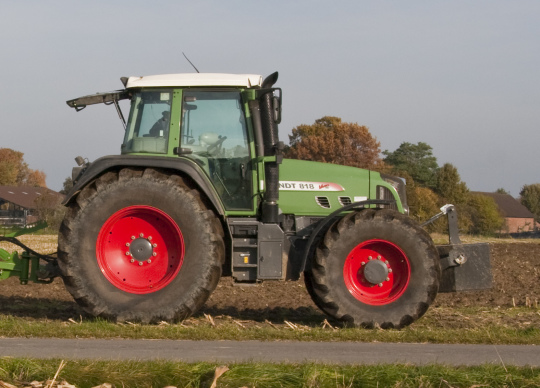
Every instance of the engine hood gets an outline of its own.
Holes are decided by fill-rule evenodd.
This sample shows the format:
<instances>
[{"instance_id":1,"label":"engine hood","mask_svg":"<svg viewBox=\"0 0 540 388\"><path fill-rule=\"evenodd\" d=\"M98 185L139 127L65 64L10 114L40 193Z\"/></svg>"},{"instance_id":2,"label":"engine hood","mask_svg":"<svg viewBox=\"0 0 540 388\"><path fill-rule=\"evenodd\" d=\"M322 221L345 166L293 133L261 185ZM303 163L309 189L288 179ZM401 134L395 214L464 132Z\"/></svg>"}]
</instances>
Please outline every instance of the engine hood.
<instances>
[{"instance_id":1,"label":"engine hood","mask_svg":"<svg viewBox=\"0 0 540 388\"><path fill-rule=\"evenodd\" d=\"M357 168L325 163L288 159L284 159L280 167L279 180L279 207L284 214L309 215L326 215L350 203L376 198L376 193L371 181L376 180L378 185L391 186L382 180L379 173Z\"/></svg>"}]
</instances>

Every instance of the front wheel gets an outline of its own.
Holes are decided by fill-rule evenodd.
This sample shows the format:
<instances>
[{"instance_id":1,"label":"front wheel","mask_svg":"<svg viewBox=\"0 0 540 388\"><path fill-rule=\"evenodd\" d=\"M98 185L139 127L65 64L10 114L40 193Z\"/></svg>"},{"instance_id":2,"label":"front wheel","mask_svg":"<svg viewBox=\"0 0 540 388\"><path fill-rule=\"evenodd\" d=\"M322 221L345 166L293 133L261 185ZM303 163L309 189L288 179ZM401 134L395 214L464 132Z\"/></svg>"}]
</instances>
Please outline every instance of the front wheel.
<instances>
[{"instance_id":1,"label":"front wheel","mask_svg":"<svg viewBox=\"0 0 540 388\"><path fill-rule=\"evenodd\" d=\"M400 328L413 322L425 313L437 294L440 277L439 259L436 248L428 234L408 217L392 210L367 209L357 212L351 213L339 220L329 229L317 248L311 261L311 267L305 274L306 286L315 303L325 312L335 318L358 326L390 328Z\"/></svg>"},{"instance_id":2,"label":"front wheel","mask_svg":"<svg viewBox=\"0 0 540 388\"><path fill-rule=\"evenodd\" d=\"M124 321L156 322L161 320L174 321L186 318L202 306L218 283L225 254L222 226L213 212L205 206L197 191L188 187L180 176L164 174L152 169L140 170L123 169L119 172L108 172L84 188L69 208L60 230L59 241L59 264L66 287L76 300L85 310L94 315Z\"/></svg>"}]
</instances>

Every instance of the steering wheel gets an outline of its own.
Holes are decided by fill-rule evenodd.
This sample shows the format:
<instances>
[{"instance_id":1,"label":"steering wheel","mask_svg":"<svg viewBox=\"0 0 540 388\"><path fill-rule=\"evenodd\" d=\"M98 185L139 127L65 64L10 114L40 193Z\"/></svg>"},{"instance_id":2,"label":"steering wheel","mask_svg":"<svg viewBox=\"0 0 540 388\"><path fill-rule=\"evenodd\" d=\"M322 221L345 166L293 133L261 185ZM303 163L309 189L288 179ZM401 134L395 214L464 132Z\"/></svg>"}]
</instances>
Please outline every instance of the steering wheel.
<instances>
[{"instance_id":1,"label":"steering wheel","mask_svg":"<svg viewBox=\"0 0 540 388\"><path fill-rule=\"evenodd\" d=\"M210 154L218 155L220 154L223 142L227 139L227 136L222 136L220 135L217 141L212 145L211 145L207 148L207 152ZM217 150L217 152L213 153L214 150Z\"/></svg>"}]
</instances>

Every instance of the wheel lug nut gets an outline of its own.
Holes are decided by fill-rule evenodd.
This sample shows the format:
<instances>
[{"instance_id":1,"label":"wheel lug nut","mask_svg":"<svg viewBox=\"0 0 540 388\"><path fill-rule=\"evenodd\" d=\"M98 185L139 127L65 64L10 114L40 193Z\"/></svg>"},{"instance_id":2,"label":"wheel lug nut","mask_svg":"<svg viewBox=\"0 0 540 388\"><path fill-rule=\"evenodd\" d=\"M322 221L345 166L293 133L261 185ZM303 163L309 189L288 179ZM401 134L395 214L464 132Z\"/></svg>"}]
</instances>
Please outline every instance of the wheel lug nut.
<instances>
[{"instance_id":1,"label":"wheel lug nut","mask_svg":"<svg viewBox=\"0 0 540 388\"><path fill-rule=\"evenodd\" d=\"M140 232L139 237L143 238L141 237L144 237L144 235L145 234L141 233Z\"/></svg>"},{"instance_id":2,"label":"wheel lug nut","mask_svg":"<svg viewBox=\"0 0 540 388\"><path fill-rule=\"evenodd\" d=\"M126 242L126 246L129 247L130 245L129 241L127 244Z\"/></svg>"},{"instance_id":3,"label":"wheel lug nut","mask_svg":"<svg viewBox=\"0 0 540 388\"><path fill-rule=\"evenodd\" d=\"M390 278L388 277L384 280L389 281L390 281Z\"/></svg>"},{"instance_id":4,"label":"wheel lug nut","mask_svg":"<svg viewBox=\"0 0 540 388\"><path fill-rule=\"evenodd\" d=\"M155 243L152 245L155 249L157 246L157 244Z\"/></svg>"},{"instance_id":5,"label":"wheel lug nut","mask_svg":"<svg viewBox=\"0 0 540 388\"><path fill-rule=\"evenodd\" d=\"M381 287L383 286L383 283L379 283L378 286Z\"/></svg>"},{"instance_id":6,"label":"wheel lug nut","mask_svg":"<svg viewBox=\"0 0 540 388\"><path fill-rule=\"evenodd\" d=\"M143 264L143 262L139 262L139 266L142 266Z\"/></svg>"},{"instance_id":7,"label":"wheel lug nut","mask_svg":"<svg viewBox=\"0 0 540 388\"><path fill-rule=\"evenodd\" d=\"M387 260L385 260L385 264L389 264L389 261Z\"/></svg>"},{"instance_id":8,"label":"wheel lug nut","mask_svg":"<svg viewBox=\"0 0 540 388\"><path fill-rule=\"evenodd\" d=\"M372 260L372 257L370 256L368 256L368 260Z\"/></svg>"},{"instance_id":9,"label":"wheel lug nut","mask_svg":"<svg viewBox=\"0 0 540 388\"><path fill-rule=\"evenodd\" d=\"M126 254L126 256L130 256L130 252L128 251L124 254Z\"/></svg>"},{"instance_id":10,"label":"wheel lug nut","mask_svg":"<svg viewBox=\"0 0 540 388\"><path fill-rule=\"evenodd\" d=\"M133 258L129 261L132 263L135 261Z\"/></svg>"},{"instance_id":11,"label":"wheel lug nut","mask_svg":"<svg viewBox=\"0 0 540 388\"><path fill-rule=\"evenodd\" d=\"M131 236L131 238L133 241L136 237L135 236Z\"/></svg>"},{"instance_id":12,"label":"wheel lug nut","mask_svg":"<svg viewBox=\"0 0 540 388\"><path fill-rule=\"evenodd\" d=\"M378 260L381 260L381 256L379 254L377 257Z\"/></svg>"},{"instance_id":13,"label":"wheel lug nut","mask_svg":"<svg viewBox=\"0 0 540 388\"><path fill-rule=\"evenodd\" d=\"M148 258L147 263L151 263L151 259L149 259Z\"/></svg>"},{"instance_id":14,"label":"wheel lug nut","mask_svg":"<svg viewBox=\"0 0 540 388\"><path fill-rule=\"evenodd\" d=\"M362 267L363 266L366 264L363 260L361 263Z\"/></svg>"},{"instance_id":15,"label":"wheel lug nut","mask_svg":"<svg viewBox=\"0 0 540 388\"><path fill-rule=\"evenodd\" d=\"M389 273L392 273L392 269L390 267L388 270Z\"/></svg>"},{"instance_id":16,"label":"wheel lug nut","mask_svg":"<svg viewBox=\"0 0 540 388\"><path fill-rule=\"evenodd\" d=\"M156 254L158 253L154 252L152 254L154 257L158 255Z\"/></svg>"},{"instance_id":17,"label":"wheel lug nut","mask_svg":"<svg viewBox=\"0 0 540 388\"><path fill-rule=\"evenodd\" d=\"M150 242L152 240L152 236L148 236L147 240L148 239Z\"/></svg>"}]
</instances>

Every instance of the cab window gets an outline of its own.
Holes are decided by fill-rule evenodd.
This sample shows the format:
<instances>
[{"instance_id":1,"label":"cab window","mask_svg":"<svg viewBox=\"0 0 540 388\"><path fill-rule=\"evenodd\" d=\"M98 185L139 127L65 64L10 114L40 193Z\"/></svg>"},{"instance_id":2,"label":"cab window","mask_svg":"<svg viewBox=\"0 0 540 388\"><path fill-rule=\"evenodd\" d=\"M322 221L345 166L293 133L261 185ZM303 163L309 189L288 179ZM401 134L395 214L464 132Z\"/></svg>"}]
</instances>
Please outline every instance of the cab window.
<instances>
[{"instance_id":1,"label":"cab window","mask_svg":"<svg viewBox=\"0 0 540 388\"><path fill-rule=\"evenodd\" d=\"M142 91L134 94L132 98L130 114L128 120L122 151L124 153L134 152L139 153L167 153L167 145L169 133L171 110L172 90L155 90L153 91Z\"/></svg>"},{"instance_id":2,"label":"cab window","mask_svg":"<svg viewBox=\"0 0 540 388\"><path fill-rule=\"evenodd\" d=\"M205 171L213 183L227 209L232 210L243 210L252 209L253 204L252 189L252 179L249 142L247 134L246 120L242 107L241 97L239 91L198 91L190 90L184 92L183 99L181 127L181 148L190 150L191 154L184 155L195 160Z\"/></svg>"}]
</instances>

